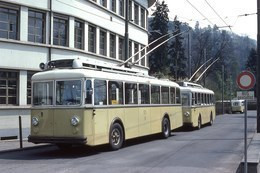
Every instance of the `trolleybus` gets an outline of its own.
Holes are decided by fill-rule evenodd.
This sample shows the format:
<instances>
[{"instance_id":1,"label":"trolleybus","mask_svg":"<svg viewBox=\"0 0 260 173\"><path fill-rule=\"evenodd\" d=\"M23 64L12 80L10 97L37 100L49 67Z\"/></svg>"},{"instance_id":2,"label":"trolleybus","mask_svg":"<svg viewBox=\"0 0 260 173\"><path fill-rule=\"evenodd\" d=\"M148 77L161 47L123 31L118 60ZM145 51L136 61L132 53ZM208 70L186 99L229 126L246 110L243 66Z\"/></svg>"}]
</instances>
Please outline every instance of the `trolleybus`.
<instances>
[{"instance_id":1,"label":"trolleybus","mask_svg":"<svg viewBox=\"0 0 260 173\"><path fill-rule=\"evenodd\" d=\"M56 144L60 147L69 146L75 144L81 144L93 146L104 144L109 144L112 150L116 150L122 147L125 140L142 136L160 133L163 138L168 138L172 130L182 126L183 122L180 92L180 88L177 83L166 80L160 80L156 78L135 72L133 70L125 68L114 68L88 64L80 60L77 59L73 60L61 60L51 61L40 66L45 66L45 70L32 76L32 82L33 89L32 98L31 123L31 132L28 138L28 142L39 143L51 143Z\"/></svg>"},{"instance_id":2,"label":"trolleybus","mask_svg":"<svg viewBox=\"0 0 260 173\"><path fill-rule=\"evenodd\" d=\"M183 122L184 126L198 127L196 128L200 129L203 124L207 124L208 122L211 126L212 125L216 115L215 110L214 97L214 93L213 91L206 88L203 88L201 85L193 83L187 82L180 82L181 88L182 105L183 113Z\"/></svg>"},{"instance_id":3,"label":"trolleybus","mask_svg":"<svg viewBox=\"0 0 260 173\"><path fill-rule=\"evenodd\" d=\"M232 113L238 112L243 113L245 108L244 104L244 100L231 100L231 107Z\"/></svg>"}]
</instances>

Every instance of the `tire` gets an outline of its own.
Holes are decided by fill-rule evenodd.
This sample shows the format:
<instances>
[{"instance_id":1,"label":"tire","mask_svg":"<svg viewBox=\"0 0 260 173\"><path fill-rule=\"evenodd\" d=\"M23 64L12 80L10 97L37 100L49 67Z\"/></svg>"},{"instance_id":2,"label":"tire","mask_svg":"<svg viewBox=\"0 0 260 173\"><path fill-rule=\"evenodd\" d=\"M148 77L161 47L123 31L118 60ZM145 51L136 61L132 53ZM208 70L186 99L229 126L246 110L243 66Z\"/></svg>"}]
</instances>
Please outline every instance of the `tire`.
<instances>
[{"instance_id":1,"label":"tire","mask_svg":"<svg viewBox=\"0 0 260 173\"><path fill-rule=\"evenodd\" d=\"M212 126L213 124L213 116L211 112L209 125Z\"/></svg>"},{"instance_id":2,"label":"tire","mask_svg":"<svg viewBox=\"0 0 260 173\"><path fill-rule=\"evenodd\" d=\"M201 128L201 116L199 116L198 121L197 131L198 130L202 129Z\"/></svg>"},{"instance_id":3,"label":"tire","mask_svg":"<svg viewBox=\"0 0 260 173\"><path fill-rule=\"evenodd\" d=\"M111 126L109 134L109 143L111 150L116 150L120 149L123 145L124 137L123 129L121 125L119 123L115 123Z\"/></svg>"},{"instance_id":4,"label":"tire","mask_svg":"<svg viewBox=\"0 0 260 173\"><path fill-rule=\"evenodd\" d=\"M161 135L163 139L166 139L170 136L171 132L170 126L170 122L168 118L164 117L162 121L162 134Z\"/></svg>"}]
</instances>

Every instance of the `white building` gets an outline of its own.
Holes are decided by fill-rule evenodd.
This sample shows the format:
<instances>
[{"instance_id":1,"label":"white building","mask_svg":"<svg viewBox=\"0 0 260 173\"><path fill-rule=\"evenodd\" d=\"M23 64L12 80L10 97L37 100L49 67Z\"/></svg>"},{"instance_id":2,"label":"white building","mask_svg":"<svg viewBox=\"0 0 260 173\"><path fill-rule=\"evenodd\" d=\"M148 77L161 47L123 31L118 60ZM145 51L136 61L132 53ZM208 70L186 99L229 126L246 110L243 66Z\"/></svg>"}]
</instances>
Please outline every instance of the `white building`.
<instances>
[{"instance_id":1,"label":"white building","mask_svg":"<svg viewBox=\"0 0 260 173\"><path fill-rule=\"evenodd\" d=\"M97 63L101 61L109 65L115 65L124 61L125 7L125 0L0 0L0 115L30 115L31 91L30 77L36 72L40 71L39 64L50 60L80 58L90 62ZM155 2L155 0L130 0L129 5L130 24L129 25L129 52L130 56L148 44L147 19L148 13L147 8ZM147 73L148 71L148 59L144 59L132 68ZM139 57L146 52L141 52L138 56L134 57L133 61Z\"/></svg>"}]
</instances>

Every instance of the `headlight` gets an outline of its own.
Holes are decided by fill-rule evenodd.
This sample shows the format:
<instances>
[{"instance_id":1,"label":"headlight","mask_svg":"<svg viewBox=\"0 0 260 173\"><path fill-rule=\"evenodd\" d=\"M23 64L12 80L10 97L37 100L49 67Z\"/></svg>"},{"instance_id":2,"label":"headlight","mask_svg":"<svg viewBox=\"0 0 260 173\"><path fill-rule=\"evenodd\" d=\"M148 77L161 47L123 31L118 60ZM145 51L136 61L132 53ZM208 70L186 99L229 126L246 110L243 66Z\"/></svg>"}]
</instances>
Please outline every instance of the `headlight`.
<instances>
[{"instance_id":1,"label":"headlight","mask_svg":"<svg viewBox=\"0 0 260 173\"><path fill-rule=\"evenodd\" d=\"M190 116L190 113L189 112L185 112L184 114L186 117Z\"/></svg>"},{"instance_id":2,"label":"headlight","mask_svg":"<svg viewBox=\"0 0 260 173\"><path fill-rule=\"evenodd\" d=\"M32 124L33 126L37 126L39 123L39 119L35 117L32 117Z\"/></svg>"},{"instance_id":3,"label":"headlight","mask_svg":"<svg viewBox=\"0 0 260 173\"><path fill-rule=\"evenodd\" d=\"M79 118L75 116L74 115L71 119L71 125L76 126L79 124Z\"/></svg>"}]
</instances>

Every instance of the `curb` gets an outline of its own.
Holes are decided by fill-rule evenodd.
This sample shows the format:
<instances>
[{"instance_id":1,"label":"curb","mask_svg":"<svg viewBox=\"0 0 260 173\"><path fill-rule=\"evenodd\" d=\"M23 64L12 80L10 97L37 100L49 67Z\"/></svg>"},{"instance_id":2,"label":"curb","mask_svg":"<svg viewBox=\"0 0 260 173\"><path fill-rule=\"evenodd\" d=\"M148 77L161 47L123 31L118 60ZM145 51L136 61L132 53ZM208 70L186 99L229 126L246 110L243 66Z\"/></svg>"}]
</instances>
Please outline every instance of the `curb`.
<instances>
[{"instance_id":1,"label":"curb","mask_svg":"<svg viewBox=\"0 0 260 173\"><path fill-rule=\"evenodd\" d=\"M258 167L260 159L260 134L255 133L253 137L249 143L247 151L248 155L247 153L248 160L247 165L248 172L253 173L258 173ZM243 173L244 171L244 157L243 157L236 172L237 173Z\"/></svg>"}]
</instances>

